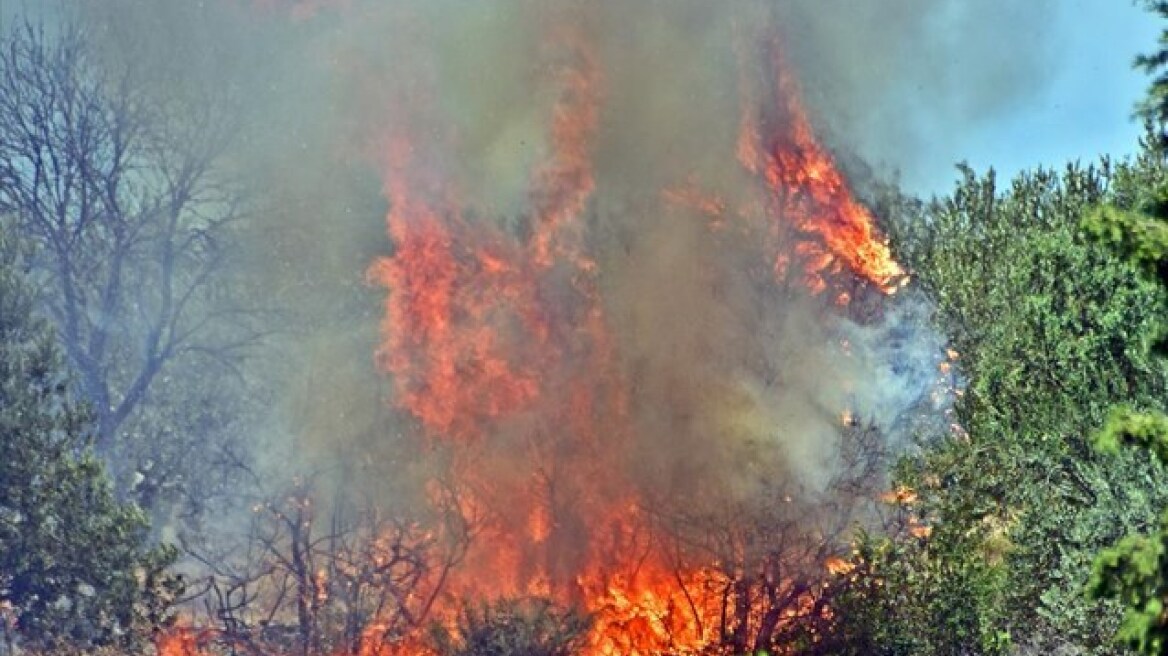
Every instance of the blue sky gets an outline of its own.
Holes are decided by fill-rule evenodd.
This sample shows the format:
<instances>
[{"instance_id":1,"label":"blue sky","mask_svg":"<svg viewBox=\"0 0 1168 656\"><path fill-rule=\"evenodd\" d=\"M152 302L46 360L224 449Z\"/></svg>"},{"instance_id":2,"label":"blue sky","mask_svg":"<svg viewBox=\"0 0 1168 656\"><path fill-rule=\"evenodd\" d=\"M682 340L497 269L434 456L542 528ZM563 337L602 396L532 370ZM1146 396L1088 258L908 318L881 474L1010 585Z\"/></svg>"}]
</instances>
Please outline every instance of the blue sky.
<instances>
[{"instance_id":1,"label":"blue sky","mask_svg":"<svg viewBox=\"0 0 1168 656\"><path fill-rule=\"evenodd\" d=\"M1037 165L1060 166L1073 159L1092 161L1100 154L1124 155L1134 152L1143 127L1131 118L1133 104L1144 95L1150 77L1130 65L1137 54L1153 50L1164 21L1126 0L1059 0L1060 10L1048 37L1058 51L1053 58L1052 83L1028 97L1017 107L992 122L978 126L945 145L954 152L941 154L948 162L967 160L977 171L992 167L1004 178ZM955 177L954 169L904 172L903 182L914 191L927 194L947 192Z\"/></svg>"},{"instance_id":2,"label":"blue sky","mask_svg":"<svg viewBox=\"0 0 1168 656\"><path fill-rule=\"evenodd\" d=\"M1153 50L1164 21L1128 0L1050 0L1057 11L1050 12L1050 25L1034 27L1045 31L1035 37L1035 44L1002 44L1008 50L1026 54L1027 48L1054 47L1047 85L1021 97L1008 111L996 112L992 119L971 124L944 126L944 143L935 141L927 146L938 152L918 153L913 163L890 155L907 190L922 195L947 193L957 175L952 164L965 159L978 171L994 167L1005 180L1022 170L1039 165L1060 167L1069 160L1093 161L1099 154L1125 155L1134 151L1143 126L1131 119L1133 105L1145 93L1149 77L1130 66L1136 54ZM48 0L0 0L0 20L6 22L14 14L43 6ZM858 2L897 2L893 0L854 0ZM868 153L876 160L890 153ZM976 5L980 0L963 0Z\"/></svg>"}]
</instances>

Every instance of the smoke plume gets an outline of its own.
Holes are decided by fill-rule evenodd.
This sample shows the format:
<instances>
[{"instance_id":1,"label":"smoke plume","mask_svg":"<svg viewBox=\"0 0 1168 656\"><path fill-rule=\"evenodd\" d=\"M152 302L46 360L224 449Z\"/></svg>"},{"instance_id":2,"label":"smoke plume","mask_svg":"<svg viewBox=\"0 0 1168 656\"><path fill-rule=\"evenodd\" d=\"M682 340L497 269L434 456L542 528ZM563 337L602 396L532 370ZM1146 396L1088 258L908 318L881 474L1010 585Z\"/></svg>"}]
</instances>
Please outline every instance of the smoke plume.
<instances>
[{"instance_id":1,"label":"smoke plume","mask_svg":"<svg viewBox=\"0 0 1168 656\"><path fill-rule=\"evenodd\" d=\"M257 369L282 390L262 457L271 469L341 467L347 483L384 497L386 504L425 503L424 481L449 474L465 482L502 540L519 552L518 576L565 585L618 539L605 528L617 509L658 503L713 517L729 508L771 513L776 490L800 508L841 508L832 484L847 467L846 431L869 425L889 453L907 446L915 416L929 412L944 341L930 331L927 302L910 288L886 297L895 280L858 270L797 207L831 204L841 216L853 210L846 188L824 196L778 192L765 164L784 148L805 148L793 95L802 95L811 125L835 149L904 167L935 165L938 135L957 122L992 119L1033 93L1042 60L1018 56L1051 3L909 1L895 3L522 0L422 0L140 2L113 0L86 4L87 19L108 37L109 56L129 61L161 90L228 106L241 123L231 165L261 193L243 245L260 294L292 310L296 319L280 343L283 364ZM488 555L470 556L467 566L498 567ZM863 514L843 509L841 522L863 521ZM856 245L879 250L877 234Z\"/></svg>"}]
</instances>

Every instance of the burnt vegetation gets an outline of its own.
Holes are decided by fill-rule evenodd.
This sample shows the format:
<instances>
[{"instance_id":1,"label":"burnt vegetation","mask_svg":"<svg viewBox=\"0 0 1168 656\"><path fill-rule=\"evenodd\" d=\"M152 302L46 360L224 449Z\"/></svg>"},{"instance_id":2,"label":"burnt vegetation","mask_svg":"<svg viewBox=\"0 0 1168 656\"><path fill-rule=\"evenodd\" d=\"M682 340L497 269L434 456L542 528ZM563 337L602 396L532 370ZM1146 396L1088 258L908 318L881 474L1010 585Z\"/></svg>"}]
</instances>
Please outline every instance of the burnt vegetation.
<instances>
[{"instance_id":1,"label":"burnt vegetation","mask_svg":"<svg viewBox=\"0 0 1168 656\"><path fill-rule=\"evenodd\" d=\"M509 500L482 493L483 479L458 476L466 462L441 443L400 438L408 419L376 415L363 427L380 447L337 457L347 464L310 469L285 461L260 467L260 448L248 440L275 394L258 371L278 373L289 312L258 293L240 249L254 213L277 204L234 172L250 121L230 100L145 83L142 70L105 48L80 20L59 25L17 24L0 32L0 656L156 653L162 656L565 656L601 653L676 656L764 654L885 656L1168 653L1168 473L1167 368L1163 360L1168 272L1168 167L1162 130L1168 107L1163 76L1140 109L1150 128L1135 157L1026 172L1007 182L962 166L951 194L926 202L880 186L870 199L911 282L901 294L927 299L950 353L942 360L952 404L914 405L910 439L895 444L873 418L847 416L838 424L829 476L813 481L743 467L740 482L751 494L702 496L700 489L643 494L621 507L634 519L620 526L580 526L583 504L549 455L536 486L514 488L535 499L533 560L560 577L530 575L531 593L480 598L454 575L500 534ZM582 534L606 532L621 555L603 589L556 568L588 551ZM555 270L555 282L592 302L588 267ZM882 296L865 284L857 289L857 312L879 315ZM498 264L458 253L474 272L494 275ZM519 243L536 233L536 219L525 217L512 232ZM443 465L442 475L410 469L424 454ZM1159 73L1168 59L1162 50L1137 62ZM357 469L383 486L374 492L351 484ZM683 470L669 474L696 488L710 480ZM1166 17L1168 3L1148 3Z\"/></svg>"}]
</instances>

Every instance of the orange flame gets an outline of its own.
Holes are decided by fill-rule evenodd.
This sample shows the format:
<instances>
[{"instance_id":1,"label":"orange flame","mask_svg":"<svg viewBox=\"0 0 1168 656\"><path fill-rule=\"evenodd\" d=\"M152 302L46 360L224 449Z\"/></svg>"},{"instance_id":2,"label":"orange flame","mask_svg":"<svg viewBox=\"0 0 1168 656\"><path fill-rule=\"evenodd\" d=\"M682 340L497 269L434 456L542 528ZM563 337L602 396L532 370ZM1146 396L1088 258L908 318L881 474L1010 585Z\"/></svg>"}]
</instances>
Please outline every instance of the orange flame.
<instances>
[{"instance_id":1,"label":"orange flame","mask_svg":"<svg viewBox=\"0 0 1168 656\"><path fill-rule=\"evenodd\" d=\"M523 323L530 290L503 236L473 230L450 209L416 195L409 172L413 150L409 142L400 136L388 143L386 192L392 207L387 221L398 253L393 257L381 259L370 268L369 277L393 290L388 299L383 332L387 340L377 355L382 368L393 374L400 405L408 408L429 430L448 435L467 436L477 433L485 421L519 410L538 395L535 372L510 360L501 347L501 329L532 329Z\"/></svg>"},{"instance_id":2,"label":"orange flame","mask_svg":"<svg viewBox=\"0 0 1168 656\"><path fill-rule=\"evenodd\" d=\"M872 214L853 198L831 155L817 141L802 103L797 83L785 67L778 44L767 42L773 62L773 94L777 105L764 112L767 106L758 102L758 84L745 74L740 79L743 97L738 146L738 159L744 167L764 179L771 194L773 213L779 221L790 222L800 240L795 249L803 258L807 285L817 294L828 286L823 276L837 259L885 293L892 293L907 280L904 270L893 259L889 246L879 235Z\"/></svg>"},{"instance_id":3,"label":"orange flame","mask_svg":"<svg viewBox=\"0 0 1168 656\"><path fill-rule=\"evenodd\" d=\"M553 32L557 65L551 75L560 92L551 110L547 158L532 175L533 227L527 240L461 217L460 205L441 184L418 180L409 131L399 132L385 147L385 188L392 207L387 220L397 252L373 265L369 276L389 289L379 362L395 378L396 400L435 437L473 438L454 458L455 475L471 490L464 511L486 519L461 571L448 584L450 596L545 595L580 604L597 618L588 642L589 655L645 655L696 649L712 641L730 579L713 564L679 568L652 554L652 522L640 511L634 486L617 478L626 391L616 364L583 218L596 186L590 149L599 124L603 84L599 60L581 31L562 27ZM738 150L739 162L763 183L777 231L792 230L797 242L775 255L774 272L784 276L794 256L808 290L818 294L846 269L889 294L905 277L877 232L872 215L852 197L828 152L815 141L793 81L777 61L772 103L761 103L759 87L745 73ZM558 425L534 427L501 464L473 444L490 436L487 427L515 420L535 403ZM727 201L691 181L661 192L662 201L706 214L715 230L728 220ZM588 527L581 544L565 548L572 521ZM833 557L825 565L829 571L846 571L847 562ZM583 370L558 371L559 362L587 362ZM846 305L851 294L841 290L833 298ZM528 462L529 472L512 472L517 462ZM758 217L752 208L739 208L738 216ZM602 431L596 417L609 416ZM568 486L569 499L556 486Z\"/></svg>"},{"instance_id":4,"label":"orange flame","mask_svg":"<svg viewBox=\"0 0 1168 656\"><path fill-rule=\"evenodd\" d=\"M621 477L629 383L623 376L602 303L598 264L590 250L586 215L597 186L592 157L606 89L601 60L585 32L570 21L553 29L547 41L551 81L559 91L551 107L545 160L530 173L531 231L523 236L470 216L470 206L447 181L436 177L425 150L443 145L432 128L423 93L403 93L407 106L379 141L384 193L391 206L386 219L395 252L373 263L367 277L388 289L377 365L393 378L394 402L415 419L430 438L452 444L451 469L468 492L459 502L465 515L483 518L477 540L446 588L449 595L545 595L582 606L596 617L587 654L643 656L696 650L713 641L731 576L711 558L682 566L658 554L652 519L642 510L637 486ZM888 294L906 278L877 229L873 215L853 197L831 154L817 142L793 78L785 71L776 45L766 43L773 75L754 75L743 54L737 157L758 184L764 202L732 209L732 200L704 190L695 178L660 192L662 202L693 210L708 218L711 232L722 230L736 218L766 219L771 236L794 235L794 244L769 243L776 277L794 272L812 293L824 292L847 271ZM158 638L162 656L202 656L214 634L177 628ZM256 0L267 5L290 5L300 18L345 0ZM496 462L478 446L506 427L508 461ZM846 573L848 562L829 557L826 569ZM365 656L383 656L372 639L359 650ZM832 296L840 305L850 302L851 293L836 289ZM541 418L527 416L538 403Z\"/></svg>"},{"instance_id":5,"label":"orange flame","mask_svg":"<svg viewBox=\"0 0 1168 656\"><path fill-rule=\"evenodd\" d=\"M591 142L598 125L602 83L597 56L585 39L577 30L561 26L549 41L556 44L559 56L566 61L555 69L554 82L562 91L552 110L551 145L552 154L548 161L536 171L532 196L537 223L536 230L531 246L533 259L537 266L547 268L553 265L557 255L570 258L577 263L583 249L580 216L595 187L591 158Z\"/></svg>"},{"instance_id":6,"label":"orange flame","mask_svg":"<svg viewBox=\"0 0 1168 656\"><path fill-rule=\"evenodd\" d=\"M217 635L214 631L186 626L174 626L157 634L154 638L155 650L159 656L209 656L211 652L207 648Z\"/></svg>"}]
</instances>

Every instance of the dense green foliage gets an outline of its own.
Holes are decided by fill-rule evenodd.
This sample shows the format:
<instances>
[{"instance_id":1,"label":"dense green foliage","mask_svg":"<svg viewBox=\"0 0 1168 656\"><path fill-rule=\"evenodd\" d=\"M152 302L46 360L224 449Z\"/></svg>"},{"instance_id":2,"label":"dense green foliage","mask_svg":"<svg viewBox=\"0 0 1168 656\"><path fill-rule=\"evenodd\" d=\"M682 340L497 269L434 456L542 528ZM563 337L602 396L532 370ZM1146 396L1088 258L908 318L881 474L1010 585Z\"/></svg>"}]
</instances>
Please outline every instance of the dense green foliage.
<instances>
[{"instance_id":1,"label":"dense green foliage","mask_svg":"<svg viewBox=\"0 0 1168 656\"><path fill-rule=\"evenodd\" d=\"M33 317L34 299L19 270L15 251L0 232L0 602L12 609L22 639L33 643L89 645L113 642L126 643L142 636L136 630L162 621L167 594L175 589L160 573L173 560L171 551L150 549L145 543L147 523L137 508L117 503L103 468L88 449L93 424L87 411L71 398L66 374L52 334L44 322Z\"/></svg>"},{"instance_id":2,"label":"dense green foliage","mask_svg":"<svg viewBox=\"0 0 1168 656\"><path fill-rule=\"evenodd\" d=\"M1161 145L1168 145L1168 133L1163 132L1168 123L1168 28L1164 28L1159 39L1159 49L1154 52L1138 56L1135 61L1136 67L1154 76L1146 97L1137 107L1137 114L1147 121L1160 127ZM1146 9L1168 19L1168 2L1161 0L1141 0Z\"/></svg>"},{"instance_id":3,"label":"dense green foliage","mask_svg":"<svg viewBox=\"0 0 1168 656\"><path fill-rule=\"evenodd\" d=\"M1121 402L1140 408L1159 408L1168 382L1163 365L1149 355L1144 345L1160 331L1164 291L1143 277L1138 268L1095 244L1081 229L1081 217L1103 203L1126 212L1168 178L1168 167L1151 147L1132 163L1069 166L1060 174L1048 171L1025 173L1001 190L993 174L979 176L967 169L952 196L924 205L903 202L892 208L894 241L902 258L937 304L936 321L958 353L965 387L953 410L955 427L948 435L922 435L922 450L901 464L897 482L919 493L909 511L933 530L926 540L908 536L860 541L857 570L840 593L850 626L840 629L878 644L852 653L925 654L1003 653L1010 647L1048 654L1064 648L1081 653L1114 653L1112 637L1120 620L1120 608L1082 597L1094 553L1123 534L1147 529L1168 499L1168 485L1161 464L1128 454L1109 460L1092 450L1091 437L1104 422L1112 405Z\"/></svg>"},{"instance_id":4,"label":"dense green foliage","mask_svg":"<svg viewBox=\"0 0 1168 656\"><path fill-rule=\"evenodd\" d=\"M1168 625L1165 621L1164 603L1168 596L1168 511L1166 511L1156 532L1148 535L1129 535L1112 547L1105 548L1096 559L1088 589L1091 598L1118 598L1123 604L1126 612L1116 638L1142 654L1154 655L1168 653ZM1121 443L1132 443L1147 447L1161 464L1168 464L1168 417L1161 413L1136 413L1122 406L1114 412L1110 421L1097 438L1097 446L1106 453L1118 454Z\"/></svg>"},{"instance_id":5,"label":"dense green foliage","mask_svg":"<svg viewBox=\"0 0 1168 656\"><path fill-rule=\"evenodd\" d=\"M852 559L855 569L836 582L832 595L838 619L824 645L813 653L853 656L898 656L936 654L1001 653L1010 643L1004 628L1004 609L998 606L1008 576L999 559L985 549L970 553L972 537L950 531L925 539L908 538L894 539L872 535L859 536Z\"/></svg>"},{"instance_id":6,"label":"dense green foliage","mask_svg":"<svg viewBox=\"0 0 1168 656\"><path fill-rule=\"evenodd\" d=\"M1087 590L1089 599L1116 599L1123 605L1123 619L1116 635L1117 641L1142 654L1153 655L1168 653L1168 617L1164 605L1168 597L1168 509L1164 510L1158 529L1148 532L1131 534L1100 552L1095 560ZM1095 241L1139 268L1163 290L1168 290L1168 186L1161 180L1143 187L1132 207L1106 202L1088 213L1083 220L1083 228ZM1134 444L1150 452L1152 462L1168 466L1168 415L1157 409L1141 411L1124 402L1115 408L1106 424L1095 438L1097 449L1117 457L1123 444ZM1168 32L1167 28L1161 35L1159 51L1136 58L1136 66L1155 76L1146 97L1137 110L1150 124L1159 126L1159 153L1168 153L1168 71ZM1168 336L1160 332L1150 350L1161 356L1168 355ZM1145 2L1148 9L1168 19L1168 2Z\"/></svg>"},{"instance_id":7,"label":"dense green foliage","mask_svg":"<svg viewBox=\"0 0 1168 656\"><path fill-rule=\"evenodd\" d=\"M1144 655L1168 654L1168 619L1165 614L1164 603L1168 598L1168 509L1164 512L1158 530L1149 534L1134 534L1103 550L1096 559L1088 589L1091 598L1116 598L1126 610L1116 638ZM1098 241L1137 266L1168 290L1168 205L1162 186L1148 189L1141 207L1131 210L1104 205L1086 216L1083 227ZM1126 405L1117 406L1104 428L1096 437L1096 446L1105 453L1118 455L1122 444L1134 444L1148 450L1156 462L1168 465L1168 416L1159 411L1139 412ZM1168 351L1166 339L1161 333L1154 350L1161 355Z\"/></svg>"}]
</instances>

